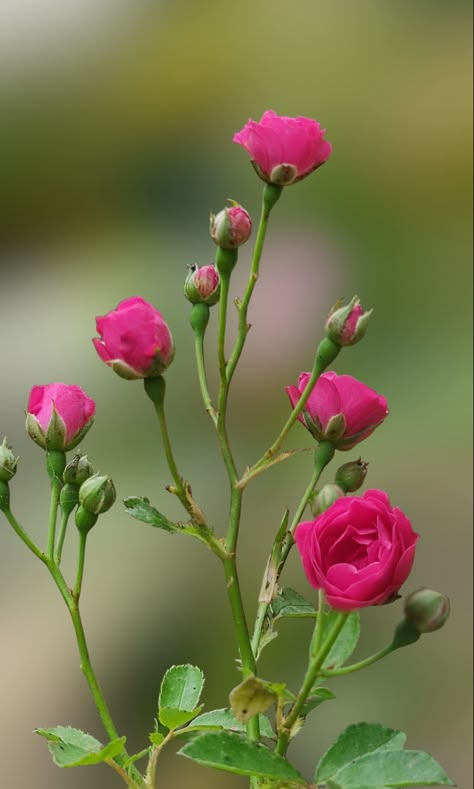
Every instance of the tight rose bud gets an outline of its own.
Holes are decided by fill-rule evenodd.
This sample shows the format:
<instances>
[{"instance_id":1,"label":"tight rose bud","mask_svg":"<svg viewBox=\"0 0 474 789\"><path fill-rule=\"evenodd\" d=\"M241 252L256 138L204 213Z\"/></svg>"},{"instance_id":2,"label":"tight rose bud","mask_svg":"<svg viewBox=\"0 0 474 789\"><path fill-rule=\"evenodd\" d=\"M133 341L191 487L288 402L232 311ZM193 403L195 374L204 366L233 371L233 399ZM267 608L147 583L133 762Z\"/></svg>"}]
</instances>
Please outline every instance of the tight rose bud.
<instances>
[{"instance_id":1,"label":"tight rose bud","mask_svg":"<svg viewBox=\"0 0 474 789\"><path fill-rule=\"evenodd\" d=\"M337 469L335 476L335 483L342 488L345 493L349 493L357 491L362 485L366 477L368 464L360 458L356 461L352 461L344 464Z\"/></svg>"},{"instance_id":2,"label":"tight rose bud","mask_svg":"<svg viewBox=\"0 0 474 789\"><path fill-rule=\"evenodd\" d=\"M335 501L344 496L344 491L336 484L329 483L324 485L320 492L316 496L313 501L311 508L314 516L316 516L327 510Z\"/></svg>"},{"instance_id":3,"label":"tight rose bud","mask_svg":"<svg viewBox=\"0 0 474 789\"><path fill-rule=\"evenodd\" d=\"M95 402L85 394L79 386L60 383L54 383L43 386L34 386L30 393L27 409L26 428L29 435L43 449L63 452L71 450L79 444L91 426L95 415Z\"/></svg>"},{"instance_id":4,"label":"tight rose bud","mask_svg":"<svg viewBox=\"0 0 474 789\"><path fill-rule=\"evenodd\" d=\"M190 270L185 282L184 289L184 293L187 299L193 304L202 303L211 306L218 302L220 293L220 278L215 266L212 264L200 267L193 265L189 267Z\"/></svg>"},{"instance_id":5,"label":"tight rose bud","mask_svg":"<svg viewBox=\"0 0 474 789\"><path fill-rule=\"evenodd\" d=\"M339 499L314 520L301 523L295 529L295 540L308 581L314 588L324 590L329 604L335 609L349 611L368 606L383 604L393 599L411 571L418 535L413 530L410 522L400 509L391 507L387 494L380 490L367 490L362 497L346 496Z\"/></svg>"},{"instance_id":6,"label":"tight rose bud","mask_svg":"<svg viewBox=\"0 0 474 789\"><path fill-rule=\"evenodd\" d=\"M405 617L409 624L413 626L419 633L426 633L433 632L439 629L444 625L448 618L450 613L450 607L449 598L441 593L425 588L421 588L411 594L405 599L404 606Z\"/></svg>"},{"instance_id":7,"label":"tight rose bud","mask_svg":"<svg viewBox=\"0 0 474 789\"><path fill-rule=\"evenodd\" d=\"M150 303L139 297L132 297L119 303L116 309L104 316L96 317L96 327L101 339L94 338L93 343L100 358L120 376L129 380L160 376L174 358L174 345L170 331L160 312Z\"/></svg>"},{"instance_id":8,"label":"tight rose bud","mask_svg":"<svg viewBox=\"0 0 474 789\"><path fill-rule=\"evenodd\" d=\"M15 458L11 448L7 442L6 436L0 446L0 481L9 482L16 473L19 457Z\"/></svg>"},{"instance_id":9,"label":"tight rose bud","mask_svg":"<svg viewBox=\"0 0 474 789\"><path fill-rule=\"evenodd\" d=\"M80 487L84 481L93 475L93 468L87 455L82 455L80 451L78 451L70 462L66 466L63 473L63 482L77 486L75 487Z\"/></svg>"},{"instance_id":10,"label":"tight rose bud","mask_svg":"<svg viewBox=\"0 0 474 789\"><path fill-rule=\"evenodd\" d=\"M252 222L249 214L244 208L234 201L230 200L231 206L225 208L216 215L211 212L210 219L210 233L212 238L219 247L226 249L233 249L242 245L249 239L252 227Z\"/></svg>"},{"instance_id":11,"label":"tight rose bud","mask_svg":"<svg viewBox=\"0 0 474 789\"><path fill-rule=\"evenodd\" d=\"M116 499L116 491L112 479L107 475L94 474L85 481L81 486L79 490L79 500L81 505L89 512L98 515L106 512L112 506Z\"/></svg>"},{"instance_id":12,"label":"tight rose bud","mask_svg":"<svg viewBox=\"0 0 474 789\"><path fill-rule=\"evenodd\" d=\"M368 323L373 310L364 312L358 297L354 296L350 303L346 306L342 306L342 301L337 303L332 309L326 321L325 327L326 335L336 343L341 346L348 346L353 345L363 338L366 332Z\"/></svg>"},{"instance_id":13,"label":"tight rose bud","mask_svg":"<svg viewBox=\"0 0 474 789\"><path fill-rule=\"evenodd\" d=\"M242 130L234 134L233 141L243 146L250 156L253 165L260 178L267 182L283 186L299 181L327 161L332 151L332 145L324 139L325 130L314 120L304 117L295 117L279 116L269 109L263 115L259 122L249 120Z\"/></svg>"},{"instance_id":14,"label":"tight rose bud","mask_svg":"<svg viewBox=\"0 0 474 789\"><path fill-rule=\"evenodd\" d=\"M348 450L367 437L381 424L388 414L386 399L356 379L348 375L338 375L330 370L320 376L313 389L302 412L298 418L317 441L330 440L338 450ZM285 387L293 408L296 405L311 376L309 372L300 373L297 386Z\"/></svg>"}]
</instances>

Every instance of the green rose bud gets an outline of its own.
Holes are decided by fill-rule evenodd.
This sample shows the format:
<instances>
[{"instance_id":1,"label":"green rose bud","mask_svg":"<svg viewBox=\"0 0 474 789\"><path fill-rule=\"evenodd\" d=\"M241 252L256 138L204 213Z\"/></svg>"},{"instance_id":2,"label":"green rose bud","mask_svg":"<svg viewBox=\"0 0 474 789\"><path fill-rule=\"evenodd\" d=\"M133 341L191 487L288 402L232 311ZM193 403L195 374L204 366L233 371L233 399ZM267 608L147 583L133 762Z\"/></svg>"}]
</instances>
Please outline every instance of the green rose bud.
<instances>
[{"instance_id":1,"label":"green rose bud","mask_svg":"<svg viewBox=\"0 0 474 789\"><path fill-rule=\"evenodd\" d=\"M20 457L15 458L11 448L7 442L6 436L0 446L0 480L7 482L12 479L16 472L17 465Z\"/></svg>"},{"instance_id":2,"label":"green rose bud","mask_svg":"<svg viewBox=\"0 0 474 789\"><path fill-rule=\"evenodd\" d=\"M405 600L404 607L405 614L407 621L421 633L426 633L433 632L441 628L449 618L450 610L449 598L441 593L426 588L422 588L410 594Z\"/></svg>"},{"instance_id":3,"label":"green rose bud","mask_svg":"<svg viewBox=\"0 0 474 789\"><path fill-rule=\"evenodd\" d=\"M65 483L69 483L75 486L80 487L84 481L94 474L93 467L89 460L87 455L83 455L78 451L70 462L66 466L63 473L63 479Z\"/></svg>"},{"instance_id":4,"label":"green rose bud","mask_svg":"<svg viewBox=\"0 0 474 789\"><path fill-rule=\"evenodd\" d=\"M85 481L81 486L79 490L79 500L82 507L91 513L98 515L104 513L112 506L116 499L116 491L112 479L107 475L94 474Z\"/></svg>"},{"instance_id":5,"label":"green rose bud","mask_svg":"<svg viewBox=\"0 0 474 789\"><path fill-rule=\"evenodd\" d=\"M356 492L362 485L366 477L368 464L360 458L358 460L346 463L338 468L335 475L335 483L346 493Z\"/></svg>"}]
</instances>

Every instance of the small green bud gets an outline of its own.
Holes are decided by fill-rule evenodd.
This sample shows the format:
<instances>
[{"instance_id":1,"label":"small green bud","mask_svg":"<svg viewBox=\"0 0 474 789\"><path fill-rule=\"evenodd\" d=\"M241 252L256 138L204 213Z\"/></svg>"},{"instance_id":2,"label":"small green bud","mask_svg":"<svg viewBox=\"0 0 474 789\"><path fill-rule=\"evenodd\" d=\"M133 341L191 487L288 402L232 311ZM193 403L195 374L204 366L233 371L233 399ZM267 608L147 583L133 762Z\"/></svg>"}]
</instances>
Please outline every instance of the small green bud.
<instances>
[{"instance_id":1,"label":"small green bud","mask_svg":"<svg viewBox=\"0 0 474 789\"><path fill-rule=\"evenodd\" d=\"M371 310L365 313L358 297L354 296L349 305L343 306L343 299L336 303L330 312L325 324L325 328L327 336L340 346L347 346L354 345L362 339L366 332L368 323L373 310Z\"/></svg>"},{"instance_id":2,"label":"small green bud","mask_svg":"<svg viewBox=\"0 0 474 789\"><path fill-rule=\"evenodd\" d=\"M335 483L341 487L345 493L351 493L357 491L362 485L366 477L368 464L360 458L356 461L352 461L344 464L337 469L335 476Z\"/></svg>"},{"instance_id":3,"label":"small green bud","mask_svg":"<svg viewBox=\"0 0 474 789\"><path fill-rule=\"evenodd\" d=\"M7 482L16 474L16 470L19 459L19 457L15 458L12 451L12 447L8 445L6 436L0 446L0 480Z\"/></svg>"},{"instance_id":4,"label":"small green bud","mask_svg":"<svg viewBox=\"0 0 474 789\"><path fill-rule=\"evenodd\" d=\"M85 534L94 526L98 519L98 515L91 512L80 505L76 511L75 520L76 525L79 531Z\"/></svg>"},{"instance_id":5,"label":"small green bud","mask_svg":"<svg viewBox=\"0 0 474 789\"><path fill-rule=\"evenodd\" d=\"M116 491L112 479L107 475L94 474L85 481L81 486L79 490L79 500L82 507L91 513L98 515L104 513L112 506L116 499Z\"/></svg>"},{"instance_id":6,"label":"small green bud","mask_svg":"<svg viewBox=\"0 0 474 789\"><path fill-rule=\"evenodd\" d=\"M80 451L78 451L70 462L66 466L63 473L63 478L64 482L75 486L80 487L84 481L94 474L92 465L89 460L87 455L82 455Z\"/></svg>"},{"instance_id":7,"label":"small green bud","mask_svg":"<svg viewBox=\"0 0 474 789\"><path fill-rule=\"evenodd\" d=\"M324 439L328 441L335 442L343 436L346 430L346 420L343 413L339 413L330 417L323 434Z\"/></svg>"},{"instance_id":8,"label":"small green bud","mask_svg":"<svg viewBox=\"0 0 474 789\"><path fill-rule=\"evenodd\" d=\"M61 489L60 498L60 504L62 511L65 515L70 515L79 502L78 487L72 483L66 482Z\"/></svg>"},{"instance_id":9,"label":"small green bud","mask_svg":"<svg viewBox=\"0 0 474 789\"><path fill-rule=\"evenodd\" d=\"M408 622L421 633L426 633L433 632L441 628L449 618L450 610L449 598L441 593L426 588L422 588L410 594L405 600L404 605L405 616Z\"/></svg>"},{"instance_id":10,"label":"small green bud","mask_svg":"<svg viewBox=\"0 0 474 789\"><path fill-rule=\"evenodd\" d=\"M336 500L344 496L344 491L336 484L329 483L324 485L320 492L315 497L312 504L312 513L316 516L328 509Z\"/></svg>"}]
</instances>

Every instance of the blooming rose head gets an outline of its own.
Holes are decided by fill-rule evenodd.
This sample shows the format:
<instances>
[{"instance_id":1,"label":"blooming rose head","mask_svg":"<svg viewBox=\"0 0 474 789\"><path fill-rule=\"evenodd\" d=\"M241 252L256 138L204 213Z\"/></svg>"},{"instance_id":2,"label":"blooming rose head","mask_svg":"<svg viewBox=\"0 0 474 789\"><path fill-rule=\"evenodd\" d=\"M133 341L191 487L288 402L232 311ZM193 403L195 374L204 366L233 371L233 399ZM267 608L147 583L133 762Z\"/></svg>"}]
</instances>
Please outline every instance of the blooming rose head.
<instances>
[{"instance_id":1,"label":"blooming rose head","mask_svg":"<svg viewBox=\"0 0 474 789\"><path fill-rule=\"evenodd\" d=\"M170 331L160 312L151 304L140 297L132 297L119 303L116 309L96 319L96 328L101 337L93 339L94 346L101 359L122 377L128 380L159 376L168 367L174 356L174 345Z\"/></svg>"},{"instance_id":2,"label":"blooming rose head","mask_svg":"<svg viewBox=\"0 0 474 789\"><path fill-rule=\"evenodd\" d=\"M225 249L233 249L242 245L249 239L252 228L252 223L250 215L244 208L234 201L230 200L231 206L225 208L216 215L211 212L210 219L210 235L217 245Z\"/></svg>"},{"instance_id":3,"label":"blooming rose head","mask_svg":"<svg viewBox=\"0 0 474 789\"><path fill-rule=\"evenodd\" d=\"M308 581L314 588L324 590L330 605L335 609L347 611L387 602L395 595L408 576L412 567L418 534L413 531L410 521L398 508L392 508L386 493L379 490L367 490L362 497L346 497L338 499L332 506L314 520L300 523L296 528L295 539Z\"/></svg>"},{"instance_id":4,"label":"blooming rose head","mask_svg":"<svg viewBox=\"0 0 474 789\"><path fill-rule=\"evenodd\" d=\"M279 116L271 110L267 110L259 122L249 120L242 130L234 134L233 141L243 146L249 154L257 174L265 181L282 186L288 185L304 178L328 159L332 151L332 145L324 139L325 130L314 120L304 117L295 117Z\"/></svg>"},{"instance_id":5,"label":"blooming rose head","mask_svg":"<svg viewBox=\"0 0 474 789\"><path fill-rule=\"evenodd\" d=\"M95 413L95 402L85 394L79 386L60 383L54 383L43 386L34 386L30 393L27 410L26 428L31 438L45 450L67 451L77 446L92 425Z\"/></svg>"},{"instance_id":6,"label":"blooming rose head","mask_svg":"<svg viewBox=\"0 0 474 789\"><path fill-rule=\"evenodd\" d=\"M210 306L218 302L220 294L220 279L219 274L214 265L210 264L205 266L199 267L195 265L189 266L189 273L186 279L184 289L184 294L189 301L194 304L204 303Z\"/></svg>"},{"instance_id":7,"label":"blooming rose head","mask_svg":"<svg viewBox=\"0 0 474 789\"><path fill-rule=\"evenodd\" d=\"M388 414L386 399L356 379L348 375L338 375L332 370L321 375L317 381L302 412L298 418L318 441L329 440L340 450L348 450L367 437L380 425ZM296 405L311 376L309 372L300 373L297 386L289 386L285 388L293 408Z\"/></svg>"}]
</instances>

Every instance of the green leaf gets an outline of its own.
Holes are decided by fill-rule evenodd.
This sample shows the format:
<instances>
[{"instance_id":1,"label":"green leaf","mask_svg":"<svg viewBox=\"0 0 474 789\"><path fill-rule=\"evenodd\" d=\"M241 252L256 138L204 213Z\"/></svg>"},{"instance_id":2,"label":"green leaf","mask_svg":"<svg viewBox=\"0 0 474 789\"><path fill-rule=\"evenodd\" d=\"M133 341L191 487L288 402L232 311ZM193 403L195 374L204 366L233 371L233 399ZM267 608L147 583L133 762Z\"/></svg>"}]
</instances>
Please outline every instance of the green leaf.
<instances>
[{"instance_id":1,"label":"green leaf","mask_svg":"<svg viewBox=\"0 0 474 789\"><path fill-rule=\"evenodd\" d=\"M403 746L406 738L404 733L378 724L362 722L358 724L354 724L345 729L334 744L327 750L318 763L315 775L315 781L320 782L334 776L340 769L353 760L365 754L381 749L385 750L390 749L400 750Z\"/></svg>"},{"instance_id":2,"label":"green leaf","mask_svg":"<svg viewBox=\"0 0 474 789\"><path fill-rule=\"evenodd\" d=\"M272 601L269 612L272 616L274 620L285 617L316 617L316 612L313 606L299 593L288 587L281 590L275 599Z\"/></svg>"},{"instance_id":3,"label":"green leaf","mask_svg":"<svg viewBox=\"0 0 474 789\"><path fill-rule=\"evenodd\" d=\"M455 786L454 782L449 778L438 763L428 753L420 751L398 750L380 750L366 754L345 765L334 777L335 781L344 789L360 789L361 786L370 785L375 783L395 789L400 789L404 787L431 786L445 785L450 786Z\"/></svg>"},{"instance_id":4,"label":"green leaf","mask_svg":"<svg viewBox=\"0 0 474 789\"><path fill-rule=\"evenodd\" d=\"M307 697L307 698L301 712L301 716L305 716L311 711L325 701L332 700L336 698L335 694L327 688L323 687L314 687L311 691L311 695Z\"/></svg>"},{"instance_id":5,"label":"green leaf","mask_svg":"<svg viewBox=\"0 0 474 789\"><path fill-rule=\"evenodd\" d=\"M165 726L169 726L162 718L162 714L167 718L179 711L190 713L195 712L204 684L204 676L201 670L194 666L188 664L170 667L163 677L160 689L159 700L159 711L158 716L161 723ZM191 717L187 717L183 722L187 722ZM175 725L182 725L181 722Z\"/></svg>"},{"instance_id":6,"label":"green leaf","mask_svg":"<svg viewBox=\"0 0 474 789\"><path fill-rule=\"evenodd\" d=\"M365 784L357 787L357 789L389 789L385 786L370 784ZM329 780L327 784L327 789L343 789L340 784L338 784L331 780Z\"/></svg>"},{"instance_id":7,"label":"green leaf","mask_svg":"<svg viewBox=\"0 0 474 789\"><path fill-rule=\"evenodd\" d=\"M288 779L307 785L300 773L284 758L273 752L261 744L252 743L246 738L236 733L225 731L218 732L208 732L198 736L184 746L178 753L203 765L247 776L279 779L283 780Z\"/></svg>"},{"instance_id":8,"label":"green leaf","mask_svg":"<svg viewBox=\"0 0 474 789\"><path fill-rule=\"evenodd\" d=\"M169 729L172 730L184 725L193 719L202 709L203 705L200 706L191 711L181 710L174 708L160 707L159 714L160 722Z\"/></svg>"},{"instance_id":9,"label":"green leaf","mask_svg":"<svg viewBox=\"0 0 474 789\"><path fill-rule=\"evenodd\" d=\"M352 654L357 645L360 633L360 619L358 611L352 611L348 616L346 621L340 633L323 664L323 669L339 667L345 663ZM324 614L323 639L327 637L335 621L338 616L338 612L332 610Z\"/></svg>"},{"instance_id":10,"label":"green leaf","mask_svg":"<svg viewBox=\"0 0 474 789\"><path fill-rule=\"evenodd\" d=\"M57 766L67 768L76 766L97 764L113 758L123 751L126 737L115 739L104 746L92 736L78 729L59 726L47 729L37 728L34 732L48 739L48 747Z\"/></svg>"},{"instance_id":11,"label":"green leaf","mask_svg":"<svg viewBox=\"0 0 474 789\"><path fill-rule=\"evenodd\" d=\"M230 692L229 699L232 712L238 719L245 723L252 717L268 709L277 699L277 695L275 691L269 688L267 683L251 674Z\"/></svg>"},{"instance_id":12,"label":"green leaf","mask_svg":"<svg viewBox=\"0 0 474 789\"><path fill-rule=\"evenodd\" d=\"M161 745L163 741L165 738L163 734L159 732L153 732L149 734L149 738L153 745L157 746Z\"/></svg>"},{"instance_id":13,"label":"green leaf","mask_svg":"<svg viewBox=\"0 0 474 789\"><path fill-rule=\"evenodd\" d=\"M230 709L219 709L203 713L193 720L192 727L198 726L204 728L219 728L239 732L245 732L245 725L236 718ZM260 713L259 718L260 729L262 736L269 738L274 738L274 733L268 718Z\"/></svg>"},{"instance_id":14,"label":"green leaf","mask_svg":"<svg viewBox=\"0 0 474 789\"><path fill-rule=\"evenodd\" d=\"M124 502L127 514L142 522L148 523L157 528L165 530L169 532L173 532L180 528L182 524L171 522L161 513L149 503L149 499L145 497L132 497L125 498Z\"/></svg>"}]
</instances>

